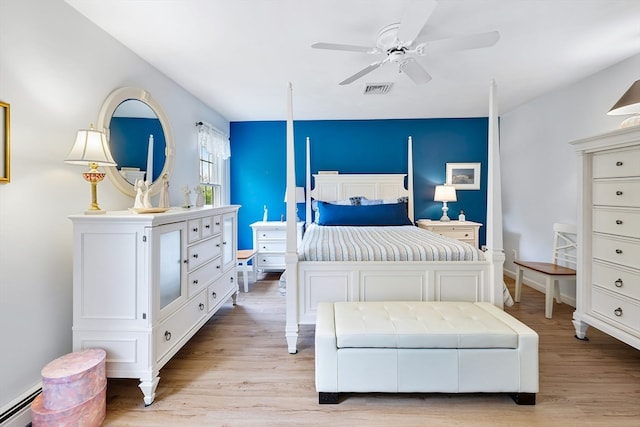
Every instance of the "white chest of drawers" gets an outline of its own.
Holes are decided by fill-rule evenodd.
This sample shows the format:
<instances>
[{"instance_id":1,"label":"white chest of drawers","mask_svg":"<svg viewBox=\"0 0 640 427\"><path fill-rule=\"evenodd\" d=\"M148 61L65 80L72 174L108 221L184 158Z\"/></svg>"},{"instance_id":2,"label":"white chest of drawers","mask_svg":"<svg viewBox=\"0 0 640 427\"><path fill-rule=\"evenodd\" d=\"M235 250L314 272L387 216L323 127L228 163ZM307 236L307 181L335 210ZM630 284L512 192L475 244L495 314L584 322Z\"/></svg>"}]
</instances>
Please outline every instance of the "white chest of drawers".
<instances>
[{"instance_id":1,"label":"white chest of drawers","mask_svg":"<svg viewBox=\"0 0 640 427\"><path fill-rule=\"evenodd\" d=\"M578 338L584 338L588 327L592 326L640 350L640 128L627 128L605 134L573 142L579 157L578 167L579 199L578 234L577 305L573 321Z\"/></svg>"},{"instance_id":2,"label":"white chest of drawers","mask_svg":"<svg viewBox=\"0 0 640 427\"><path fill-rule=\"evenodd\" d=\"M285 261L286 243L286 222L270 221L260 221L250 225L253 231L253 248L258 251L255 258L257 269L263 271L284 271L286 267ZM297 222L297 246L300 247L303 230L303 222Z\"/></svg>"},{"instance_id":3,"label":"white chest of drawers","mask_svg":"<svg viewBox=\"0 0 640 427\"><path fill-rule=\"evenodd\" d=\"M470 221L453 221L455 220L444 222L421 219L417 221L418 227L449 237L468 243L477 248L479 247L479 229L482 225L482 224Z\"/></svg>"},{"instance_id":4,"label":"white chest of drawers","mask_svg":"<svg viewBox=\"0 0 640 427\"><path fill-rule=\"evenodd\" d=\"M236 276L236 218L238 205L218 208L172 209L165 213L150 215L137 215L127 211L109 212L104 215L71 215L74 233L73 300L73 351L96 347L107 351L106 376L116 378L139 378L146 406L153 402L161 368L198 330L220 307L222 303L232 297L234 302L238 291Z\"/></svg>"}]
</instances>

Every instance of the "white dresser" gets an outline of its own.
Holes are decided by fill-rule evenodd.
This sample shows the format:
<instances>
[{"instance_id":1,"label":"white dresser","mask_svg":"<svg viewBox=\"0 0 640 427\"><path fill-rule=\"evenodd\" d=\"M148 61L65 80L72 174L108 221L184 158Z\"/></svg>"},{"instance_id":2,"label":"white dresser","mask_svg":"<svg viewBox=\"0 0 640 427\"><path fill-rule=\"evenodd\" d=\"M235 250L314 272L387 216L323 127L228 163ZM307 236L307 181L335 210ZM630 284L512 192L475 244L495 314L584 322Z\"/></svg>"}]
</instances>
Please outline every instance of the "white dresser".
<instances>
[{"instance_id":1,"label":"white dresser","mask_svg":"<svg viewBox=\"0 0 640 427\"><path fill-rule=\"evenodd\" d=\"M222 303L232 297L234 305L238 289L236 274L237 205L218 208L207 207L190 209L174 208L159 214L135 214L127 211L109 212L104 215L75 215L71 217L74 233L73 292L73 351L97 347L107 351L106 377L123 378L139 378L146 406L153 402L159 378L159 371L220 307Z\"/></svg>"},{"instance_id":2,"label":"white dresser","mask_svg":"<svg viewBox=\"0 0 640 427\"><path fill-rule=\"evenodd\" d=\"M419 219L417 222L418 227L458 240L468 243L477 248L479 247L479 229L482 225L482 224L470 221L464 221L462 222L454 220L448 221L435 221L427 219Z\"/></svg>"},{"instance_id":3,"label":"white dresser","mask_svg":"<svg viewBox=\"0 0 640 427\"><path fill-rule=\"evenodd\" d=\"M285 261L286 243L286 222L278 221L260 221L250 225L253 231L253 248L257 250L256 261L256 268L261 271L283 271L286 267ZM303 222L297 222L297 247L300 247L303 230Z\"/></svg>"},{"instance_id":4,"label":"white dresser","mask_svg":"<svg viewBox=\"0 0 640 427\"><path fill-rule=\"evenodd\" d=\"M585 338L587 327L592 326L640 350L640 127L623 129L601 135L572 142L579 156L578 169L579 194L577 291L576 296L577 306L573 321L578 338Z\"/></svg>"}]
</instances>

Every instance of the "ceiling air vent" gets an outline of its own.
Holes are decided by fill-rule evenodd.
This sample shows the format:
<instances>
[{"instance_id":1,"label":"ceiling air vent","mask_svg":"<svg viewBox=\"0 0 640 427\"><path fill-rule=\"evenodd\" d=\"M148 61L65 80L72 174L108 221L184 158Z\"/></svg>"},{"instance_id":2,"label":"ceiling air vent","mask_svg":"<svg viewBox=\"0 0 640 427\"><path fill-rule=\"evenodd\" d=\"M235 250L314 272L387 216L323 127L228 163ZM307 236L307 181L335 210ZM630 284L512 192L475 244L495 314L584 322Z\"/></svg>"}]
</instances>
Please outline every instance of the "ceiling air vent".
<instances>
[{"instance_id":1,"label":"ceiling air vent","mask_svg":"<svg viewBox=\"0 0 640 427\"><path fill-rule=\"evenodd\" d=\"M393 84L394 83L368 83L365 87L364 94L367 95L373 95L386 94L391 88Z\"/></svg>"}]
</instances>

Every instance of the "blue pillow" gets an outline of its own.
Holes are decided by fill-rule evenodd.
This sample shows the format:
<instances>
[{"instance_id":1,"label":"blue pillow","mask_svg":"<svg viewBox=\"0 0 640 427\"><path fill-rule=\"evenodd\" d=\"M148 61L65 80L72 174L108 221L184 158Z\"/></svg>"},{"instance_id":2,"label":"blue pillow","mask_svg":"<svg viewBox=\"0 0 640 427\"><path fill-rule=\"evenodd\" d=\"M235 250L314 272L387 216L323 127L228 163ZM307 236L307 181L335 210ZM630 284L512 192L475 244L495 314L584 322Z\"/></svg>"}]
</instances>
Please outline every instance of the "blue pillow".
<instances>
[{"instance_id":1,"label":"blue pillow","mask_svg":"<svg viewBox=\"0 0 640 427\"><path fill-rule=\"evenodd\" d=\"M412 225L407 215L406 204L402 203L370 205L336 205L321 201L318 202L319 220L318 225L349 226L389 226Z\"/></svg>"}]
</instances>

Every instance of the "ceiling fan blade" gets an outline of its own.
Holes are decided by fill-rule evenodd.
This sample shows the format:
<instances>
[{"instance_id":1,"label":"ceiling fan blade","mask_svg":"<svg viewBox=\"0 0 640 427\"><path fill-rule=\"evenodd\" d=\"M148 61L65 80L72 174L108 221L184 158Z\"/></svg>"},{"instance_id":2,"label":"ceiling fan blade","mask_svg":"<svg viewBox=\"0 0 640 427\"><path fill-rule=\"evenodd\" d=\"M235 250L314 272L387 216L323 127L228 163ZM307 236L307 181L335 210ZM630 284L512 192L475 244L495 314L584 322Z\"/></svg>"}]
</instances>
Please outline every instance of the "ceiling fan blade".
<instances>
[{"instance_id":1,"label":"ceiling fan blade","mask_svg":"<svg viewBox=\"0 0 640 427\"><path fill-rule=\"evenodd\" d=\"M404 11L397 34L397 39L401 41L408 47L418 36L438 4L435 0L411 0L407 5Z\"/></svg>"},{"instance_id":2,"label":"ceiling fan blade","mask_svg":"<svg viewBox=\"0 0 640 427\"><path fill-rule=\"evenodd\" d=\"M428 83L432 78L426 70L413 58L410 58L400 63L399 67L400 71L407 75L414 83L418 85Z\"/></svg>"},{"instance_id":3,"label":"ceiling fan blade","mask_svg":"<svg viewBox=\"0 0 640 427\"><path fill-rule=\"evenodd\" d=\"M335 50L342 51L351 51L356 52L369 53L373 54L380 53L379 49L375 47L370 47L354 45L342 44L328 43L318 42L311 45L312 48L321 49Z\"/></svg>"},{"instance_id":4,"label":"ceiling fan blade","mask_svg":"<svg viewBox=\"0 0 640 427\"><path fill-rule=\"evenodd\" d=\"M459 37L449 38L426 42L424 47L421 52L420 46L416 49L419 54L429 53L443 51L451 51L466 50L490 47L496 44L500 38L500 35L498 31L493 31L489 32L467 35Z\"/></svg>"},{"instance_id":5,"label":"ceiling fan blade","mask_svg":"<svg viewBox=\"0 0 640 427\"><path fill-rule=\"evenodd\" d=\"M388 60L386 58L385 60L373 63L362 69L353 75L339 83L341 85L346 85L351 83L378 68Z\"/></svg>"}]
</instances>

